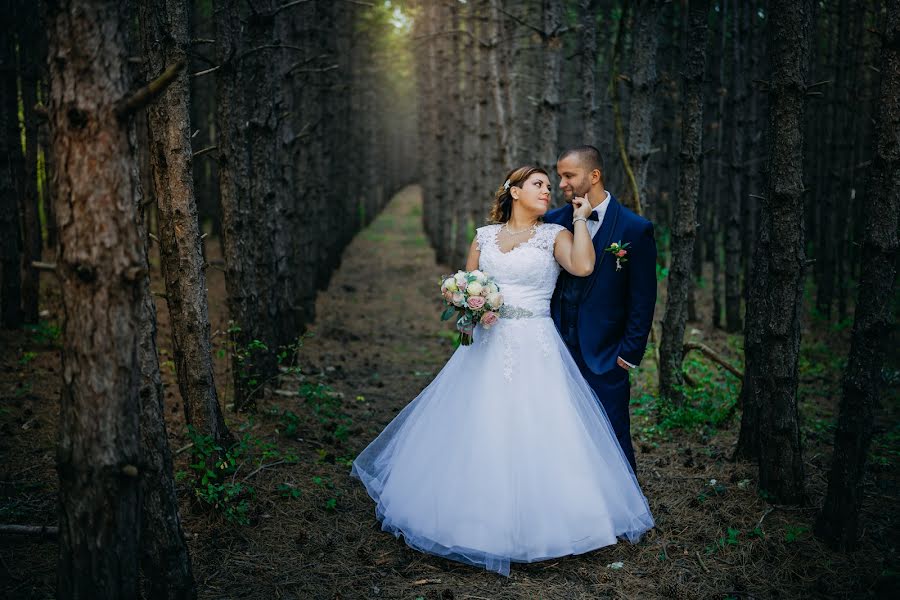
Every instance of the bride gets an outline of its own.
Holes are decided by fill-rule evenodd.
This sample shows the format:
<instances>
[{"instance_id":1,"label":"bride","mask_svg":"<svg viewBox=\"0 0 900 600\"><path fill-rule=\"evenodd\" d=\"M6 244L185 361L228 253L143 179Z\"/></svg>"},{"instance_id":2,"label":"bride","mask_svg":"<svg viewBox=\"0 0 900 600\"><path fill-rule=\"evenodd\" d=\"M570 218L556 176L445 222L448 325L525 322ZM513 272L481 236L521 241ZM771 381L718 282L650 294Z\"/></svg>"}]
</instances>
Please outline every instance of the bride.
<instances>
[{"instance_id":1,"label":"bride","mask_svg":"<svg viewBox=\"0 0 900 600\"><path fill-rule=\"evenodd\" d=\"M634 541L654 525L647 501L596 396L580 373L551 319L548 306L561 268L580 277L592 273L595 253L585 220L592 210L586 198L574 198L574 235L564 227L539 221L551 203L548 173L538 167L522 167L512 171L497 192L491 218L494 224L479 228L469 252L466 270L479 269L494 277L505 300L499 322L488 330L477 325L472 346L460 346L437 376L354 461L351 475L359 478L374 501L382 529L402 537L412 548L508 575L511 562L531 562L586 552L615 543L618 536Z\"/></svg>"}]
</instances>

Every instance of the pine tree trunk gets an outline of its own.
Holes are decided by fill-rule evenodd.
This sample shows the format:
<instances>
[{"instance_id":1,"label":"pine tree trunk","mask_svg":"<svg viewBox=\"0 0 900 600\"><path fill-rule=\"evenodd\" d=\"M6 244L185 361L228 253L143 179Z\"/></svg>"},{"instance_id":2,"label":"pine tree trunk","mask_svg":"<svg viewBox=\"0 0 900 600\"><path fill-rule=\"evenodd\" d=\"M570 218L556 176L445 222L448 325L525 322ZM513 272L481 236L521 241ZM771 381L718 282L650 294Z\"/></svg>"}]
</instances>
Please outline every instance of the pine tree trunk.
<instances>
[{"instance_id":1,"label":"pine tree trunk","mask_svg":"<svg viewBox=\"0 0 900 600\"><path fill-rule=\"evenodd\" d=\"M117 113L121 102L128 94L130 80L126 39L129 19L125 5L115 1L72 2L61 1L51 5L48 26L51 57L67 57L49 62L51 87L49 110L53 147L59 163L67 166L58 172L56 200L60 240L57 262L65 314L61 355L63 376L57 461L59 477L59 562L57 594L59 598L137 598L140 516L140 397L141 373L138 355L143 306L146 259L134 203L139 191L134 149L129 141L126 122Z\"/></svg>"},{"instance_id":2,"label":"pine tree trunk","mask_svg":"<svg viewBox=\"0 0 900 600\"><path fill-rule=\"evenodd\" d=\"M25 2L20 5L19 57L22 103L25 131L25 157L24 182L21 199L22 203L23 262L22 277L22 302L24 322L38 323L40 288L40 271L32 265L32 261L40 261L42 256L42 237L38 203L38 120L34 109L38 99L38 87L40 83L40 70L37 59L47 53L39 47L46 42L36 2Z\"/></svg>"},{"instance_id":3,"label":"pine tree trunk","mask_svg":"<svg viewBox=\"0 0 900 600\"><path fill-rule=\"evenodd\" d=\"M679 405L683 402L683 393L677 388L683 384L682 368L686 305L692 276L691 267L696 237L697 201L700 184L700 167L703 114L702 84L706 60L708 0L699 0L690 3L690 24L688 32L688 49L684 64L684 73L682 115L682 142L680 154L680 171L675 218L672 229L671 262L668 280L666 307L663 322L660 352L660 396Z\"/></svg>"},{"instance_id":4,"label":"pine tree trunk","mask_svg":"<svg viewBox=\"0 0 900 600\"><path fill-rule=\"evenodd\" d=\"M515 152L512 120L510 72L505 56L507 52L506 41L501 38L501 27L502 19L500 11L501 0L488 0L490 7L488 20L489 26L489 43L487 54L493 97L493 103L495 108L500 150L498 174L494 174L493 178L498 178L511 168Z\"/></svg>"},{"instance_id":5,"label":"pine tree trunk","mask_svg":"<svg viewBox=\"0 0 900 600\"><path fill-rule=\"evenodd\" d=\"M598 110L596 94L597 78L597 13L599 6L598 0L579 0L579 20L582 26L581 34L579 40L581 47L580 72L581 100L581 130L584 144L597 146L595 122Z\"/></svg>"},{"instance_id":6,"label":"pine tree trunk","mask_svg":"<svg viewBox=\"0 0 900 600\"><path fill-rule=\"evenodd\" d=\"M804 247L802 150L803 146L803 116L806 92L806 74L814 9L812 0L800 2L773 0L769 13L769 44L772 68L770 126L769 183L761 212L762 228L754 264L745 331L746 370L742 393L744 410L759 413L752 416L753 422L743 423L738 455L759 457L760 487L778 503L799 503L803 501L804 473L797 407L798 366L804 266L806 261ZM744 426L758 426L758 434L744 438ZM748 447L750 440L758 444L756 448Z\"/></svg>"},{"instance_id":7,"label":"pine tree trunk","mask_svg":"<svg viewBox=\"0 0 900 600\"><path fill-rule=\"evenodd\" d=\"M149 265L145 262L146 272L141 285L141 303L143 311L139 324L138 358L141 374L140 395L140 427L143 470L140 482L142 502L140 548L145 597L173 600L188 600L196 597L193 579L191 560L182 529L173 474L173 463L165 421L164 396L158 361L156 305L150 290ZM135 196L140 232L146 232L144 212L141 207L142 193ZM148 256L149 238L143 235L144 257Z\"/></svg>"},{"instance_id":8,"label":"pine tree trunk","mask_svg":"<svg viewBox=\"0 0 900 600\"><path fill-rule=\"evenodd\" d=\"M269 221L275 218L273 165L275 114L272 84L274 67L270 53L283 51L272 47L271 20L262 17L249 19L243 2L227 0L216 11L217 60L221 66L217 85L219 149L219 176L223 223L223 249L229 312L232 322L229 331L232 348L232 368L235 410L254 410L255 396L266 380L277 373L275 328L293 331L290 314L272 299L274 285L289 285L289 280L274 281L275 262L272 227ZM267 7L255 6L255 11L262 11ZM313 249L325 253L319 245Z\"/></svg>"},{"instance_id":9,"label":"pine tree trunk","mask_svg":"<svg viewBox=\"0 0 900 600\"><path fill-rule=\"evenodd\" d=\"M540 96L537 113L537 126L539 132L539 165L550 171L554 169L558 152L561 72L562 72L562 40L560 36L563 14L562 0L542 0L543 28L543 77L540 83Z\"/></svg>"},{"instance_id":10,"label":"pine tree trunk","mask_svg":"<svg viewBox=\"0 0 900 600\"><path fill-rule=\"evenodd\" d=\"M825 502L815 526L816 534L834 548L851 549L856 546L859 533L859 516L863 498L862 486L878 400L885 386L884 370L895 319L892 309L898 262L900 214L900 141L897 134L900 130L900 0L890 0L880 68L881 84L873 162L864 200L866 220L863 254L866 258L862 265L852 341L845 375L831 469Z\"/></svg>"},{"instance_id":11,"label":"pine tree trunk","mask_svg":"<svg viewBox=\"0 0 900 600\"><path fill-rule=\"evenodd\" d=\"M21 305L22 299L21 266L23 253L20 232L20 213L18 205L24 179L24 158L22 152L18 119L17 80L15 53L15 39L16 19L3 18L3 34L0 38L0 133L2 145L0 152L0 326L7 328L17 328L22 324L23 316ZM4 14L15 14L15 2L4 2Z\"/></svg>"},{"instance_id":12,"label":"pine tree trunk","mask_svg":"<svg viewBox=\"0 0 900 600\"><path fill-rule=\"evenodd\" d=\"M647 182L649 162L651 154L657 80L656 58L659 34L659 18L661 3L657 0L639 0L635 10L635 21L632 86L628 147L628 160L634 179L633 199L632 205L641 214L648 217L652 214L652 204L647 196L648 188Z\"/></svg>"},{"instance_id":13,"label":"pine tree trunk","mask_svg":"<svg viewBox=\"0 0 900 600\"><path fill-rule=\"evenodd\" d=\"M742 326L741 311L741 203L744 191L743 182L745 169L743 152L745 131L746 95L743 56L743 12L747 10L742 4L742 0L735 0L732 4L732 64L730 86L730 120L728 146L730 150L730 167L729 171L730 193L724 210L725 266L725 300L726 330L731 333L739 332Z\"/></svg>"},{"instance_id":14,"label":"pine tree trunk","mask_svg":"<svg viewBox=\"0 0 900 600\"><path fill-rule=\"evenodd\" d=\"M723 301L722 260L720 250L720 241L724 208L723 195L727 193L728 183L724 169L726 152L725 151L726 104L727 84L725 76L726 68L726 35L728 19L728 3L723 1L720 5L717 19L719 37L717 63L717 83L716 90L717 102L715 117L716 122L714 176L710 182L710 192L707 197L711 199L710 212L710 222L707 230L710 242L710 250L709 254L713 267L712 282L712 297L713 301L712 318L712 327L722 329ZM729 124L729 130L734 124Z\"/></svg>"},{"instance_id":15,"label":"pine tree trunk","mask_svg":"<svg viewBox=\"0 0 900 600\"><path fill-rule=\"evenodd\" d=\"M225 447L233 442L221 412L213 377L206 280L196 202L194 197L191 134L188 107L188 72L183 70L147 110L150 162L157 207L160 262L166 290L166 299L172 326L173 353L179 389L184 403L185 419L200 435L210 435L217 445ZM141 27L140 33L146 79L152 80L170 66L187 59L187 4L185 0L147 0L139 4Z\"/></svg>"}]
</instances>

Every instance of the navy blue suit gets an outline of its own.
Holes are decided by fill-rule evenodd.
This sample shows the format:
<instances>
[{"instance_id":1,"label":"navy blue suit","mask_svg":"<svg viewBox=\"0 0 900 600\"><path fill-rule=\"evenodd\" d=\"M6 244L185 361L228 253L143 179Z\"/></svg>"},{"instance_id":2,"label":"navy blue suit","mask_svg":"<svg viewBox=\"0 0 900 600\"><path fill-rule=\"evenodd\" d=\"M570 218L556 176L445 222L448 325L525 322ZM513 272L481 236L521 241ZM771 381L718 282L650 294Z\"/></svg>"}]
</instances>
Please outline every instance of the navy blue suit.
<instances>
[{"instance_id":1,"label":"navy blue suit","mask_svg":"<svg viewBox=\"0 0 900 600\"><path fill-rule=\"evenodd\" d=\"M575 277L564 271L560 275L551 303L551 316L581 372L600 400L628 460L635 467L634 453L631 440L629 407L630 391L628 372L616 363L617 356L634 365L639 365L645 351L653 317L656 299L656 247L652 223L624 207L611 195L602 224L593 239L596 256L595 268L588 277ZM561 224L572 232L573 206L569 205L548 212L544 217L544 222ZM616 257L604 250L614 242L629 243L626 262L616 271Z\"/></svg>"}]
</instances>

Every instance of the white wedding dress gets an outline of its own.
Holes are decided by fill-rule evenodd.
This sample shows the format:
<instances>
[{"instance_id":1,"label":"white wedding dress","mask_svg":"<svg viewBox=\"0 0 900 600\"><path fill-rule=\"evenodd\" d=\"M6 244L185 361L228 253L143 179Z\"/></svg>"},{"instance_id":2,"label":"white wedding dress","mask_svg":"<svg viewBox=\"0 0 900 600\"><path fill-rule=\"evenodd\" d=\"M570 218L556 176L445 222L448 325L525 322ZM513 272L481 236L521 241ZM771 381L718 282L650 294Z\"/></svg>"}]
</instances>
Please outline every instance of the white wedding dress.
<instances>
[{"instance_id":1,"label":"white wedding dress","mask_svg":"<svg viewBox=\"0 0 900 600\"><path fill-rule=\"evenodd\" d=\"M403 537L410 547L508 575L510 562L530 562L585 552L615 543L618 536L634 541L654 525L649 507L598 400L581 375L549 316L549 304L560 269L552 253L561 225L541 224L532 238L504 254L497 245L498 224L477 229L481 269L497 280L506 308L493 328L476 327L473 345L459 347L439 374L354 461L351 474L360 479L376 503L376 514L384 530Z\"/></svg>"}]
</instances>

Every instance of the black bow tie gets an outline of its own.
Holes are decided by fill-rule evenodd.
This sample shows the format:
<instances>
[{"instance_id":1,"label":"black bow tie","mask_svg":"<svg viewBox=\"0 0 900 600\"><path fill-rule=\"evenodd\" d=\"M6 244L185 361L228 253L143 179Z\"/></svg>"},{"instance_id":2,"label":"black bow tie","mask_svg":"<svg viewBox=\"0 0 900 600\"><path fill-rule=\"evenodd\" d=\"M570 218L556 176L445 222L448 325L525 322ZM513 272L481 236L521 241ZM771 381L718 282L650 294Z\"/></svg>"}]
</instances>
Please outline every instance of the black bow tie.
<instances>
[{"instance_id":1,"label":"black bow tie","mask_svg":"<svg viewBox=\"0 0 900 600\"><path fill-rule=\"evenodd\" d=\"M599 216L597 212L596 211L592 211L587 217L588 220L595 221L599 221Z\"/></svg>"}]
</instances>

